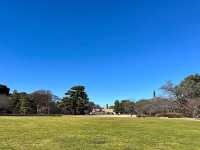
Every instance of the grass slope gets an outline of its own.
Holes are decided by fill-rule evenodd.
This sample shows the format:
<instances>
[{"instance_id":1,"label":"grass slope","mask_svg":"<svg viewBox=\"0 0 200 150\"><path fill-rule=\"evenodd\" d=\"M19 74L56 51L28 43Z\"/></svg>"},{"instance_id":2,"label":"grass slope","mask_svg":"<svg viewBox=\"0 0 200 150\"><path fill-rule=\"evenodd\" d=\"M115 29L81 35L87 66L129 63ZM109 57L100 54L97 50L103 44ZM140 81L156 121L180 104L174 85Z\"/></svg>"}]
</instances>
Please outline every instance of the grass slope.
<instances>
[{"instance_id":1,"label":"grass slope","mask_svg":"<svg viewBox=\"0 0 200 150\"><path fill-rule=\"evenodd\" d=\"M174 120L164 120L148 118L143 119L141 118L136 119L128 118L112 118L78 117L70 117L65 116L61 117L0 117L0 149L5 150L10 149L15 150L196 150L200 149L200 122L196 121Z\"/></svg>"}]
</instances>

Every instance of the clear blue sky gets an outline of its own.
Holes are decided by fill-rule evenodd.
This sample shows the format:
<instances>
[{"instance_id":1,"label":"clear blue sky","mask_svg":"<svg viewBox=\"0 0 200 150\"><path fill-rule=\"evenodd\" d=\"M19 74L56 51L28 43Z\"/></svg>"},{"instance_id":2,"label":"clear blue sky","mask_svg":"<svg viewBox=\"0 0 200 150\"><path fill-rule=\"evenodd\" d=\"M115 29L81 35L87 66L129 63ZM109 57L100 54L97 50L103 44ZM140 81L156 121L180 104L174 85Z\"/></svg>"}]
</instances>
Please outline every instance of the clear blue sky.
<instances>
[{"instance_id":1,"label":"clear blue sky","mask_svg":"<svg viewBox=\"0 0 200 150\"><path fill-rule=\"evenodd\" d=\"M89 97L97 103L104 105L107 103L111 104L116 99L121 99L130 98L134 99L147 98L151 97L153 90L158 90L167 80L171 80L175 83L179 82L187 75L200 72L200 0L194 0L119 0L25 0L8 0L0 2L0 53L1 59L0 68L0 83L6 84L12 89L29 92L39 89L49 89L55 94L59 96L63 96L65 91L74 85L82 84L86 86Z\"/></svg>"}]
</instances>

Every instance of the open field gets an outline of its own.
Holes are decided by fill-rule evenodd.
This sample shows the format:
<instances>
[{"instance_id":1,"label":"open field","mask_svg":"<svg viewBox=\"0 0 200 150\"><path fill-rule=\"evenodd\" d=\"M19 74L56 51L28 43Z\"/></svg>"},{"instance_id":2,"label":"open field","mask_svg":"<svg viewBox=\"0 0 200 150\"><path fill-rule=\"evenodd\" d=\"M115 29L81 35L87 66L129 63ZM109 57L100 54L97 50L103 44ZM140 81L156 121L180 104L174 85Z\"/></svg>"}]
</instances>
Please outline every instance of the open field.
<instances>
[{"instance_id":1,"label":"open field","mask_svg":"<svg viewBox=\"0 0 200 150\"><path fill-rule=\"evenodd\" d=\"M83 117L62 116L60 117L0 117L0 149L5 150L9 149L26 150L157 150L200 150L200 121L158 119L154 118L125 118Z\"/></svg>"}]
</instances>

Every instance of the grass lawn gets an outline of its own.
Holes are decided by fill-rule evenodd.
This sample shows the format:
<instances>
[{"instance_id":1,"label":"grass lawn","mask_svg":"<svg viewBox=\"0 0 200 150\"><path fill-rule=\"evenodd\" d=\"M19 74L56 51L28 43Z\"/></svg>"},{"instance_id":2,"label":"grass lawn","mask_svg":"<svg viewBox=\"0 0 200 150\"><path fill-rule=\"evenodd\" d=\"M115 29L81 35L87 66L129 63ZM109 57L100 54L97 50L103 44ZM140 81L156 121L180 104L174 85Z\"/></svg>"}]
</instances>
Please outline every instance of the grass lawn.
<instances>
[{"instance_id":1,"label":"grass lawn","mask_svg":"<svg viewBox=\"0 0 200 150\"><path fill-rule=\"evenodd\" d=\"M200 150L200 122L196 121L178 120L165 120L149 118L141 119L143 118L113 118L77 117L63 116L61 117L0 117L0 150L8 150L6 149L14 150L88 150Z\"/></svg>"}]
</instances>

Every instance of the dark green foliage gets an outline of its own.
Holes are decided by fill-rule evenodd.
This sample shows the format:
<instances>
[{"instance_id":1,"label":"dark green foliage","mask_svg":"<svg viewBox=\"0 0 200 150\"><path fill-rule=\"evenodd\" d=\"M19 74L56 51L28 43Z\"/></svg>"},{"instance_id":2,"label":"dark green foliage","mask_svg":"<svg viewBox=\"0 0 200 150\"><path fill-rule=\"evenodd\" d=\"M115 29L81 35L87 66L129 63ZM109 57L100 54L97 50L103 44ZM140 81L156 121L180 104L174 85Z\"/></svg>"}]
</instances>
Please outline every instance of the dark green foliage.
<instances>
[{"instance_id":1,"label":"dark green foliage","mask_svg":"<svg viewBox=\"0 0 200 150\"><path fill-rule=\"evenodd\" d=\"M0 114L8 113L9 111L9 96L8 98L9 94L10 89L8 88L6 88L8 87L4 85L0 85Z\"/></svg>"},{"instance_id":2,"label":"dark green foliage","mask_svg":"<svg viewBox=\"0 0 200 150\"><path fill-rule=\"evenodd\" d=\"M20 93L19 99L20 103L20 113L23 114L30 114L31 110L31 106L30 97L28 94L24 93Z\"/></svg>"},{"instance_id":3,"label":"dark green foliage","mask_svg":"<svg viewBox=\"0 0 200 150\"><path fill-rule=\"evenodd\" d=\"M73 114L73 99L72 101L69 97L65 97L61 100L63 101L58 104L58 105L60 109L61 109L63 114Z\"/></svg>"},{"instance_id":4,"label":"dark green foliage","mask_svg":"<svg viewBox=\"0 0 200 150\"><path fill-rule=\"evenodd\" d=\"M10 109L11 109L13 114L19 114L20 112L20 104L21 106L20 101L20 92L19 94L16 90L11 94L10 99L11 99L10 102Z\"/></svg>"},{"instance_id":5,"label":"dark green foliage","mask_svg":"<svg viewBox=\"0 0 200 150\"><path fill-rule=\"evenodd\" d=\"M10 97L10 110L11 110L13 114L46 114L50 113L50 107L51 109L52 107L52 111L51 112L54 113L58 111L57 108L56 103L52 102L51 100L51 96L50 92L40 90L42 91L37 91L31 94L29 94L22 92L20 93L16 91L13 92Z\"/></svg>"},{"instance_id":6,"label":"dark green foliage","mask_svg":"<svg viewBox=\"0 0 200 150\"><path fill-rule=\"evenodd\" d=\"M196 75L191 75L186 78L178 85L177 85L175 89L176 89L176 93L177 99L182 100L184 100L194 98L200 97L200 75L198 74L194 74Z\"/></svg>"},{"instance_id":7,"label":"dark green foliage","mask_svg":"<svg viewBox=\"0 0 200 150\"><path fill-rule=\"evenodd\" d=\"M191 99L200 97L200 75L198 74L194 74L196 75L191 75L187 77L179 84L175 86L170 82L168 82L163 86L161 88L164 92L168 94L169 97L173 97L175 99L179 101L183 101Z\"/></svg>"},{"instance_id":8,"label":"dark green foliage","mask_svg":"<svg viewBox=\"0 0 200 150\"><path fill-rule=\"evenodd\" d=\"M177 101L167 99L165 98L160 98L158 97L153 99L143 100L137 101L135 106L136 108L137 114L140 115L138 114L142 115L142 114L150 116L156 116L157 114L172 113L179 113L180 111L176 102Z\"/></svg>"},{"instance_id":9,"label":"dark green foliage","mask_svg":"<svg viewBox=\"0 0 200 150\"><path fill-rule=\"evenodd\" d=\"M179 106L180 111L186 115L192 117L199 116L197 108L199 108L200 106L200 99L199 101L200 95L200 76L199 74L195 74L187 77L179 84L176 86L175 86L171 83L168 82L167 84L162 87L163 90L169 94L169 96L174 98Z\"/></svg>"},{"instance_id":10,"label":"dark green foliage","mask_svg":"<svg viewBox=\"0 0 200 150\"><path fill-rule=\"evenodd\" d=\"M153 91L153 98L156 98L156 93L157 92Z\"/></svg>"},{"instance_id":11,"label":"dark green foliage","mask_svg":"<svg viewBox=\"0 0 200 150\"><path fill-rule=\"evenodd\" d=\"M87 93L85 91L85 87L83 86L74 86L64 95L66 95L63 99L61 103L59 105L62 110L63 113L66 114L80 115L87 114L93 109L91 108L95 105L93 103L89 102L89 99Z\"/></svg>"},{"instance_id":12,"label":"dark green foliage","mask_svg":"<svg viewBox=\"0 0 200 150\"><path fill-rule=\"evenodd\" d=\"M100 106L96 105L92 102L90 102L84 86L79 85L73 87L65 93L65 98L61 99L53 95L50 91L44 90L39 90L29 94L22 92L20 93L16 91L10 94L10 89L4 85L0 85L0 113L25 114L57 114L61 113L65 114L80 115L89 114L93 109L97 109L101 110ZM106 108L114 109L117 114L137 114L151 116L155 116L158 114L181 113L189 117L200 117L200 74L195 74L187 77L179 84L175 86L170 82L167 82L161 89L165 91L169 97L165 98L156 97L155 90L153 93L153 99L145 100L141 100L136 103L130 100L115 101L114 106L110 106L106 105Z\"/></svg>"},{"instance_id":13,"label":"dark green foliage","mask_svg":"<svg viewBox=\"0 0 200 150\"><path fill-rule=\"evenodd\" d=\"M120 104L119 100L116 100L114 103L114 112L118 114L119 112L120 114Z\"/></svg>"},{"instance_id":14,"label":"dark green foliage","mask_svg":"<svg viewBox=\"0 0 200 150\"><path fill-rule=\"evenodd\" d=\"M79 115L88 114L92 111L92 109L97 107L99 107L92 102L90 102L84 86L75 86L70 89L66 94L66 95L62 100L58 97L54 95L49 91L45 90L39 90L34 92L30 94L28 94L24 92L17 92L15 89L9 96L9 88L1 84L0 89L0 113L9 113L22 115L33 114L58 114L62 113L67 114L72 114L76 115L81 114Z\"/></svg>"},{"instance_id":15,"label":"dark green foliage","mask_svg":"<svg viewBox=\"0 0 200 150\"><path fill-rule=\"evenodd\" d=\"M11 109L13 114L34 114L36 111L36 106L35 102L31 99L30 95L24 92L19 93L16 91L14 91L12 95L11 93L10 102L10 109Z\"/></svg>"},{"instance_id":16,"label":"dark green foliage","mask_svg":"<svg viewBox=\"0 0 200 150\"><path fill-rule=\"evenodd\" d=\"M135 110L135 103L132 101L128 100L124 100L120 101L116 100L114 104L114 110L116 113L125 114L132 114L136 113Z\"/></svg>"},{"instance_id":17,"label":"dark green foliage","mask_svg":"<svg viewBox=\"0 0 200 150\"><path fill-rule=\"evenodd\" d=\"M8 97L10 89L5 85L1 85L0 83L0 95L7 95Z\"/></svg>"}]
</instances>

